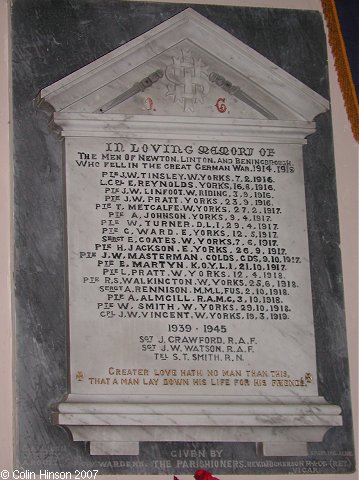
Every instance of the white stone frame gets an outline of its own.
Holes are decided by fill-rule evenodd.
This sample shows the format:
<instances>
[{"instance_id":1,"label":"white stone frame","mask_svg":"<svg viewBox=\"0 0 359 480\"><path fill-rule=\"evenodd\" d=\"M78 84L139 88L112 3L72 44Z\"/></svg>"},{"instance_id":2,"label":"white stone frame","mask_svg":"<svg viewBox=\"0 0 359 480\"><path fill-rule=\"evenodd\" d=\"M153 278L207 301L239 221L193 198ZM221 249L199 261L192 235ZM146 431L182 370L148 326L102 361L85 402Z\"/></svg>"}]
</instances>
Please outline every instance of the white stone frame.
<instances>
[{"instance_id":1,"label":"white stone frame","mask_svg":"<svg viewBox=\"0 0 359 480\"><path fill-rule=\"evenodd\" d=\"M53 122L65 137L153 138L159 130L163 139L214 140L243 141L263 143L305 144L307 136L315 132L315 124L312 119L329 108L328 101L226 32L191 9L187 9L174 17L89 65L42 90L39 99L51 105L54 109ZM69 393L54 415L54 422L69 428L75 441L89 441L91 455L138 455L140 441L177 441L256 442L265 455L307 455L307 442L319 442L330 427L342 425L340 407L328 404L322 397L281 397L227 396L222 398L206 396L205 401L199 396L181 397L181 403L176 397L155 395L138 396L108 395L78 395ZM285 113L285 120L252 120L232 118L222 120L187 116L151 116L68 112L67 107L89 95L127 70L131 61L131 68L145 62L165 49L187 38L204 49L211 40L211 53L221 58L222 62L230 64L264 92L266 101L270 98L269 106Z\"/></svg>"}]
</instances>

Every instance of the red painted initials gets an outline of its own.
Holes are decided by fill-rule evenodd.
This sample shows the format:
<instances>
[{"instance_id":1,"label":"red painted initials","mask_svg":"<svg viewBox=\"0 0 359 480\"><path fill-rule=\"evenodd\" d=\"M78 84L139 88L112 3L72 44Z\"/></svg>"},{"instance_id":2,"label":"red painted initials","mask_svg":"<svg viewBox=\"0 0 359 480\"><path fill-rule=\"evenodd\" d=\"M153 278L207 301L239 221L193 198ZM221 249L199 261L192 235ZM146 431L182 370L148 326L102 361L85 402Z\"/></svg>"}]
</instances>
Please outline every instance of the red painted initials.
<instances>
[{"instance_id":1,"label":"red painted initials","mask_svg":"<svg viewBox=\"0 0 359 480\"><path fill-rule=\"evenodd\" d=\"M148 111L149 110L155 111L156 109L154 107L154 102L152 98L150 97L146 97L145 102L144 100L145 107Z\"/></svg>"},{"instance_id":2,"label":"red painted initials","mask_svg":"<svg viewBox=\"0 0 359 480\"><path fill-rule=\"evenodd\" d=\"M222 113L226 112L227 108L226 104L225 103L225 98L221 97L219 97L215 105L216 109L217 107L218 112Z\"/></svg>"}]
</instances>

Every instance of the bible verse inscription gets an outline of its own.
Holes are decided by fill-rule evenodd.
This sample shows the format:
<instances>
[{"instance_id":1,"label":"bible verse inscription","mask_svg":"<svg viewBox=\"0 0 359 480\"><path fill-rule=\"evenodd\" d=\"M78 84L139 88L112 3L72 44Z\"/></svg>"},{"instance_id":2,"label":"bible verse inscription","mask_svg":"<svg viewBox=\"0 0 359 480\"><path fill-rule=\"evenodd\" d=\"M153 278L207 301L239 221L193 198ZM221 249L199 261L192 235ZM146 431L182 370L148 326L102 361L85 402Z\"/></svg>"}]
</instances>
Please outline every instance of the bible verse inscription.
<instances>
[{"instance_id":1,"label":"bible verse inscription","mask_svg":"<svg viewBox=\"0 0 359 480\"><path fill-rule=\"evenodd\" d=\"M300 146L272 144L186 141L154 143L137 139L86 139L81 149L81 139L66 139L69 199L68 222L75 233L69 239L70 313L81 327L70 333L79 347L72 376L75 389L90 388L102 393L107 390L134 393L135 389L182 393L197 386L211 387L211 394L258 393L283 394L283 387L294 393L299 388L309 395L314 387L310 367L313 354L300 338L301 331L311 335L312 314L303 179ZM108 340L96 345L96 333ZM88 363L92 352L97 352L93 365ZM131 346L124 353L123 342Z\"/></svg>"}]
</instances>

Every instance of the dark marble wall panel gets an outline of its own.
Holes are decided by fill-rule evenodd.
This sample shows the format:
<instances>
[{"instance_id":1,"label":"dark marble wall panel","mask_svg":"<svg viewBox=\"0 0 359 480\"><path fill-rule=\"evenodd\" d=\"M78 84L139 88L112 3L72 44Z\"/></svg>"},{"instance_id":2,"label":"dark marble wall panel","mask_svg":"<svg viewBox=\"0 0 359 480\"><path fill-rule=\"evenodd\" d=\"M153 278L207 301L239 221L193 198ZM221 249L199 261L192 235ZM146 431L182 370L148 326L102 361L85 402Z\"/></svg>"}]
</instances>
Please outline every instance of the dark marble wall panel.
<instances>
[{"instance_id":1,"label":"dark marble wall panel","mask_svg":"<svg viewBox=\"0 0 359 480\"><path fill-rule=\"evenodd\" d=\"M175 474L194 473L193 467L184 465L177 467L171 452L204 448L207 456L212 448L221 448L228 467L214 465L207 468L217 474L262 473L301 473L296 470L300 458L278 459L276 465L268 463L271 459L262 459L263 464L252 464L257 458L254 444L183 444L167 443L141 444L140 457L90 457L84 444L72 442L65 431L49 422L52 409L66 391L66 277L64 247L64 217L62 140L48 128L49 115L35 108L34 100L39 90L134 38L184 9L187 5L136 3L111 0L14 0L12 6L12 53L13 69L14 161L16 325L17 430L16 435L17 465L29 470L72 471L77 468L84 469L97 468L102 473ZM318 371L321 394L329 401L343 406L344 427L331 429L322 444L311 444L309 460L322 460L325 466L319 469L320 473L347 472L354 468L344 311L334 164L330 116L329 112L317 118L318 132L309 138L304 154L314 313L317 343ZM193 5L194 9L277 64L326 98L329 94L324 30L319 13L306 11ZM169 460L171 466L166 466L158 460Z\"/></svg>"}]
</instances>

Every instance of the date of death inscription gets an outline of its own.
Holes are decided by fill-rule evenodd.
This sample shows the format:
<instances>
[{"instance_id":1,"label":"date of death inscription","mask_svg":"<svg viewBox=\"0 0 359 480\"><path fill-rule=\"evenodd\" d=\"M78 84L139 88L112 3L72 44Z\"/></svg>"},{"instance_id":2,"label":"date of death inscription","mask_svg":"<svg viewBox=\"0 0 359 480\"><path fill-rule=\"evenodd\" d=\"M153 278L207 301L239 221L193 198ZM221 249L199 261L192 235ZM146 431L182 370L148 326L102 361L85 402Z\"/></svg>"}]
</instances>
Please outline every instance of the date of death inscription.
<instances>
[{"instance_id":1,"label":"date of death inscription","mask_svg":"<svg viewBox=\"0 0 359 480\"><path fill-rule=\"evenodd\" d=\"M287 323L295 318L305 295L303 285L308 265L307 250L303 246L302 238L306 239L305 209L303 192L298 186L302 180L300 160L284 145L249 144L197 142L155 143L139 140L90 140L80 146L72 146L69 163L75 187L79 192L78 212L75 220L81 233L73 248L74 258L78 266L76 281L98 322L138 322L142 323L161 322L161 332L144 329L135 338L136 348L154 360L190 360L237 361L256 353L257 334L244 334L240 325L258 324L257 333L262 322Z\"/></svg>"}]
</instances>

